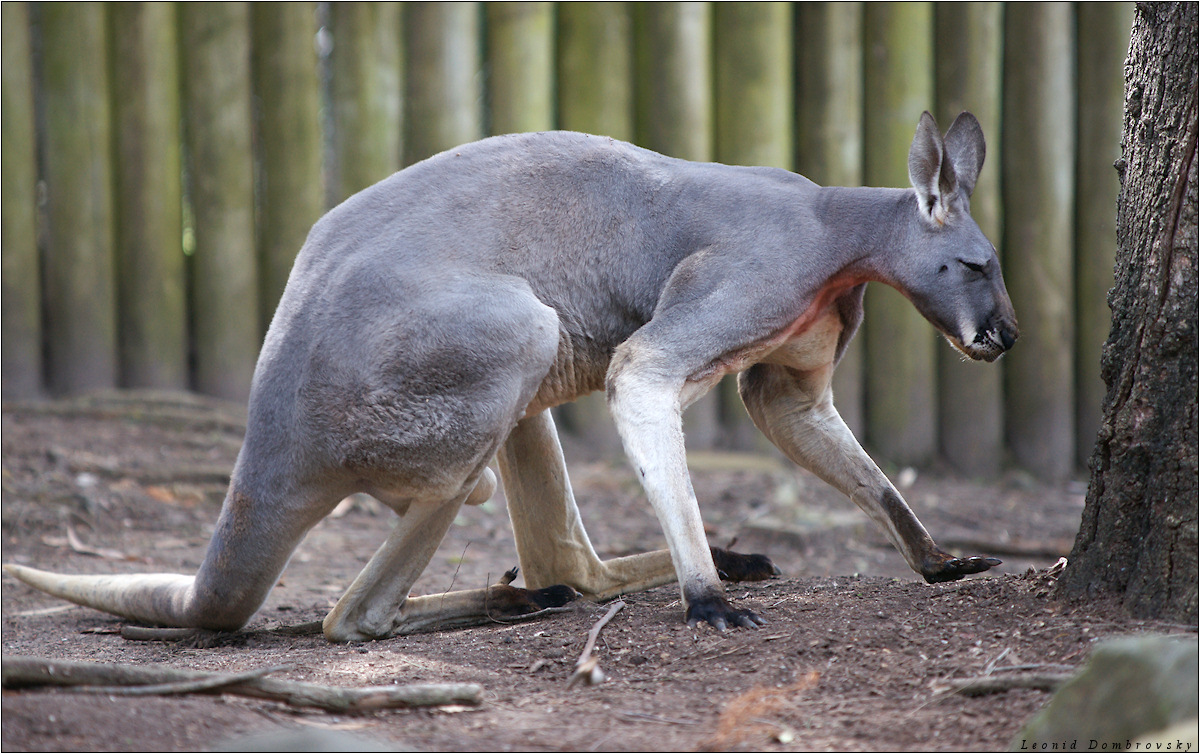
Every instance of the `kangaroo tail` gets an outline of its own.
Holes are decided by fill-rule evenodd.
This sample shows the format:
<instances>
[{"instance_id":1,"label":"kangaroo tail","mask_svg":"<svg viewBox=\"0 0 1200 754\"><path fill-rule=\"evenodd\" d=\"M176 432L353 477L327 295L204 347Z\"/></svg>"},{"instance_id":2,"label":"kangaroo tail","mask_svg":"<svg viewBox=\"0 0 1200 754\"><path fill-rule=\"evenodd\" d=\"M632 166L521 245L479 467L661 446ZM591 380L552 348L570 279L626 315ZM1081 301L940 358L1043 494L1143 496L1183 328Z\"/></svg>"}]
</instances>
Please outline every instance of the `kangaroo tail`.
<instances>
[{"instance_id":1,"label":"kangaroo tail","mask_svg":"<svg viewBox=\"0 0 1200 754\"><path fill-rule=\"evenodd\" d=\"M77 575L61 575L19 565L6 564L2 566L4 572L33 587L61 599L139 622L155 625L183 627L204 627L189 617L187 608L195 577L173 574ZM211 626L211 628L231 628L228 626Z\"/></svg>"}]
</instances>

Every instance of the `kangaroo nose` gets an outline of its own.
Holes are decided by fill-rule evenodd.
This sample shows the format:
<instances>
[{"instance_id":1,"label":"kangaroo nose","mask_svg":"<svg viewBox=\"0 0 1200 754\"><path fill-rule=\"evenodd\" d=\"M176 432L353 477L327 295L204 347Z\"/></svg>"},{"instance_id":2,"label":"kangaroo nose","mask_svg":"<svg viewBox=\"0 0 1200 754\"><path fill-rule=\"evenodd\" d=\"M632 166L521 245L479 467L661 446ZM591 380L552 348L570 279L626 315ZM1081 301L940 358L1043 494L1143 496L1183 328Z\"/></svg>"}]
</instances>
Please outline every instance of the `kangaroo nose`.
<instances>
[{"instance_id":1,"label":"kangaroo nose","mask_svg":"<svg viewBox=\"0 0 1200 754\"><path fill-rule=\"evenodd\" d=\"M1006 351L1012 348L1019 334L1014 330L1007 328L1000 328L1000 334L1001 344Z\"/></svg>"}]
</instances>

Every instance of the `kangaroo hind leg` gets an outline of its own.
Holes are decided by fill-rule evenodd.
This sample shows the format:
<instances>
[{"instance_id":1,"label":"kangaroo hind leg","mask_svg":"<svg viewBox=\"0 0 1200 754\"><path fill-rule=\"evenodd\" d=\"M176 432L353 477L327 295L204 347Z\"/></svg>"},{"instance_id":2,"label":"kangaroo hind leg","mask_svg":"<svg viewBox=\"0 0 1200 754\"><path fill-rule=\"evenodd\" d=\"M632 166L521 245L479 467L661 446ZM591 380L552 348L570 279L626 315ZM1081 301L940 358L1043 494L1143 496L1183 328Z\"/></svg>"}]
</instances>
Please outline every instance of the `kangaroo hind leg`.
<instances>
[{"instance_id":1,"label":"kangaroo hind leg","mask_svg":"<svg viewBox=\"0 0 1200 754\"><path fill-rule=\"evenodd\" d=\"M573 493L561 446L549 411L522 419L497 455L525 584L534 589L562 583L578 590L587 598L599 601L675 582L676 572L669 551L665 549L625 556L602 561L596 553L584 527ZM713 547L711 551L722 579L734 581L764 580L778 575L779 571L765 556L740 554Z\"/></svg>"},{"instance_id":2,"label":"kangaroo hind leg","mask_svg":"<svg viewBox=\"0 0 1200 754\"><path fill-rule=\"evenodd\" d=\"M420 308L441 327L436 340L428 338L428 323L399 322L389 332L397 335L396 342L378 342L372 351L379 367L369 374L362 404L345 411L361 429L346 441L355 451L348 461L368 491L386 501L401 517L395 528L323 622L325 635L334 642L378 639L430 628L479 623L493 616L534 611L575 598L574 590L564 588L534 593L504 585L426 597L410 597L408 593L433 556L462 505L483 503L495 488L494 474L485 467L523 414L557 355L559 327L556 313L538 301L523 282L502 278L450 280Z\"/></svg>"}]
</instances>

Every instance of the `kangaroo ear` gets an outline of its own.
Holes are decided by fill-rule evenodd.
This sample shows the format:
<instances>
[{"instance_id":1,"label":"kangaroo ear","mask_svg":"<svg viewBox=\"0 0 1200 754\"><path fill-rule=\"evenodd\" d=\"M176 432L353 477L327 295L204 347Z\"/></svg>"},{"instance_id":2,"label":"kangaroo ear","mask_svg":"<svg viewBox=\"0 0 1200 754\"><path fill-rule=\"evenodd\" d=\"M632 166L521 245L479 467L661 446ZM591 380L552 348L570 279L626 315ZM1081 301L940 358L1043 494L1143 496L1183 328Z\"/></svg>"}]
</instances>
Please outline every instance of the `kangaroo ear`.
<instances>
[{"instance_id":1,"label":"kangaroo ear","mask_svg":"<svg viewBox=\"0 0 1200 754\"><path fill-rule=\"evenodd\" d=\"M951 198L956 190L956 179L952 163L947 157L946 150L935 120L929 112L923 112L908 156L908 167L910 180L918 195L921 210L930 221L940 225L945 222Z\"/></svg>"},{"instance_id":2,"label":"kangaroo ear","mask_svg":"<svg viewBox=\"0 0 1200 754\"><path fill-rule=\"evenodd\" d=\"M985 158L986 148L983 132L977 119L969 112L964 111L955 120L945 135L944 149L959 188L968 197L972 194Z\"/></svg>"}]
</instances>

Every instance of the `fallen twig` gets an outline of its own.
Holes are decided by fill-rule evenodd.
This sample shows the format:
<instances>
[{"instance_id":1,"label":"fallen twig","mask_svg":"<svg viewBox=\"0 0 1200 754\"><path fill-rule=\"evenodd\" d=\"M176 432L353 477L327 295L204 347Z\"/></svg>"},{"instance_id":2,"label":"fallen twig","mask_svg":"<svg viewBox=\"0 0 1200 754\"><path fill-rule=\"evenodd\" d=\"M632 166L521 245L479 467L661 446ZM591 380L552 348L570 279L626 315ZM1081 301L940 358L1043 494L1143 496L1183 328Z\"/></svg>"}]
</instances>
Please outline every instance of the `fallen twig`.
<instances>
[{"instance_id":1,"label":"fallen twig","mask_svg":"<svg viewBox=\"0 0 1200 754\"><path fill-rule=\"evenodd\" d=\"M189 693L224 693L276 701L299 707L313 707L336 712L360 711L389 708L435 706L454 704L479 704L483 689L476 684L421 684L348 688L262 677L264 673L279 670L255 671L253 678L234 678L229 675L182 670L158 665L142 666L91 663L20 656L5 657L0 661L4 688L26 688L42 686L165 687L168 693L182 693L183 684L195 684ZM221 682L214 687L198 688L196 683L216 680ZM103 693L119 693L106 689Z\"/></svg>"},{"instance_id":2,"label":"fallen twig","mask_svg":"<svg viewBox=\"0 0 1200 754\"><path fill-rule=\"evenodd\" d=\"M204 692L255 681L273 673L280 672L291 668L291 666L278 666L233 674L209 674L194 679L171 682L130 686L126 685L108 686L83 686L76 688L78 692L119 696L135 696L178 695Z\"/></svg>"},{"instance_id":3,"label":"fallen twig","mask_svg":"<svg viewBox=\"0 0 1200 754\"><path fill-rule=\"evenodd\" d=\"M623 600L619 600L610 607L608 611L591 629L584 649L576 664L576 668L569 680L568 689L581 681L586 685L597 685L603 681L605 676L598 663L598 659L591 655L599 634L602 629L611 619L618 612L626 606Z\"/></svg>"},{"instance_id":4,"label":"fallen twig","mask_svg":"<svg viewBox=\"0 0 1200 754\"><path fill-rule=\"evenodd\" d=\"M949 681L943 693L954 693L969 696L977 696L998 693L1019 688L1027 688L1054 691L1073 676L1067 673L1022 673L1020 674L1008 674L1001 676L983 676Z\"/></svg>"},{"instance_id":5,"label":"fallen twig","mask_svg":"<svg viewBox=\"0 0 1200 754\"><path fill-rule=\"evenodd\" d=\"M136 559L121 551L109 548L95 547L85 544L79 536L69 518L66 523L67 542L71 550L78 553L110 560L125 561Z\"/></svg>"}]
</instances>

